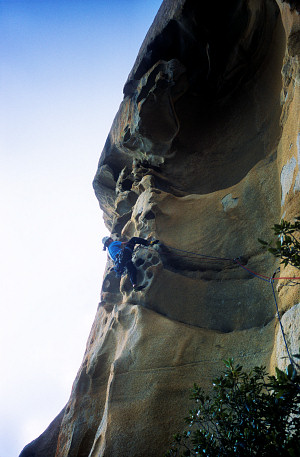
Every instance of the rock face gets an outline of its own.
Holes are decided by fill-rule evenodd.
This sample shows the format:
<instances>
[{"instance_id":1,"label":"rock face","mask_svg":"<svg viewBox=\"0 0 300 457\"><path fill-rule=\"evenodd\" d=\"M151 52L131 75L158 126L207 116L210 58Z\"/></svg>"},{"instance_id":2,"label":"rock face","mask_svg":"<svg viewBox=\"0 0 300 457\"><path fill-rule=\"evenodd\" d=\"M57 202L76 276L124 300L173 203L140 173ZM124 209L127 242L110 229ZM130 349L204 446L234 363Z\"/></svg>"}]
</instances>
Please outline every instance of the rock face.
<instances>
[{"instance_id":1,"label":"rock face","mask_svg":"<svg viewBox=\"0 0 300 457\"><path fill-rule=\"evenodd\" d=\"M164 453L174 433L181 429L190 387L196 381L205 388L223 367L222 359L232 357L246 368L264 364L272 371L275 364L286 364L285 350L279 329L271 284L252 275L246 268L269 277L279 265L272 256L261 251L256 238L270 239L272 225L284 217L290 221L299 211L300 172L299 85L300 18L296 3L267 0L237 0L230 2L200 2L196 0L165 0L146 37L124 88L124 98L113 124L100 159L94 182L94 189L112 236L126 240L133 236L159 239L162 243L153 247L136 249L134 259L143 291L133 292L128 277L116 278L109 260L104 278L100 303L87 345L85 357L74 383L70 399L56 425L56 432L46 432L23 450L21 457L156 457ZM295 322L299 321L299 287L286 287L288 279L275 282L288 341L294 351L300 346ZM280 276L297 276L296 271L289 267L280 271Z\"/></svg>"}]
</instances>

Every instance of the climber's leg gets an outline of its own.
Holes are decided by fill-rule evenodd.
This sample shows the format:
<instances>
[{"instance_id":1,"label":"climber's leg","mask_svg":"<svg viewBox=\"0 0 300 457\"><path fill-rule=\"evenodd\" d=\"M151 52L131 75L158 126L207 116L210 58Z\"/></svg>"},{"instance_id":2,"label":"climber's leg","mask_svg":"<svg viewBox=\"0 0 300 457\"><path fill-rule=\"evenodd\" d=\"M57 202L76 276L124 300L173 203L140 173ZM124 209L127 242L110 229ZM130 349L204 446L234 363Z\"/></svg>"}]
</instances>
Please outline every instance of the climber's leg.
<instances>
[{"instance_id":1,"label":"climber's leg","mask_svg":"<svg viewBox=\"0 0 300 457\"><path fill-rule=\"evenodd\" d=\"M136 244L140 244L145 246L149 246L149 242L146 240L142 238L138 237L134 237L130 239L126 245L126 248L133 250Z\"/></svg>"},{"instance_id":2,"label":"climber's leg","mask_svg":"<svg viewBox=\"0 0 300 457\"><path fill-rule=\"evenodd\" d=\"M137 284L137 272L136 268L131 260L129 260L126 265L126 269L127 269L132 286L135 287Z\"/></svg>"}]
</instances>

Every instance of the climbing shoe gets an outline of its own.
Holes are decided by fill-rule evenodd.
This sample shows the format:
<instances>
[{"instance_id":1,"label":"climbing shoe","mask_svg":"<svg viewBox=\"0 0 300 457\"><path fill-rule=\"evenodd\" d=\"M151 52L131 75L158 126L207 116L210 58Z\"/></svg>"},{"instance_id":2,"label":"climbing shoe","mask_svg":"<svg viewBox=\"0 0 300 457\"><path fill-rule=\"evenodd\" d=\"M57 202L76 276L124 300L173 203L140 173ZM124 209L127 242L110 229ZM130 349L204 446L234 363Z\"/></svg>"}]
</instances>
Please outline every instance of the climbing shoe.
<instances>
[{"instance_id":1,"label":"climbing shoe","mask_svg":"<svg viewBox=\"0 0 300 457\"><path fill-rule=\"evenodd\" d=\"M159 240L152 240L154 241L150 241L149 245L152 246L159 243Z\"/></svg>"}]
</instances>

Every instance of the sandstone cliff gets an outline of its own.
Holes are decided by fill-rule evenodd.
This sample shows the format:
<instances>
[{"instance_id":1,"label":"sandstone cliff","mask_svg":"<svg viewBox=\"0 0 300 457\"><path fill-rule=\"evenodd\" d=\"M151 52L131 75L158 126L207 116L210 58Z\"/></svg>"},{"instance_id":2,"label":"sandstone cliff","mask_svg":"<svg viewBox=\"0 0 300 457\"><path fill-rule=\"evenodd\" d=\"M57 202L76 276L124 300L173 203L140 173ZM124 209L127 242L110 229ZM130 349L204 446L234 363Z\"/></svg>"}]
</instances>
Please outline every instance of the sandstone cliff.
<instances>
[{"instance_id":1,"label":"sandstone cliff","mask_svg":"<svg viewBox=\"0 0 300 457\"><path fill-rule=\"evenodd\" d=\"M271 277L278 264L272 256L261 251L256 238L270 238L270 227L282 217L290 220L299 213L300 172L299 85L300 18L296 2L265 0L245 0L206 2L195 0L165 0L145 39L124 88L124 96L105 145L94 181L94 188L108 228L116 239L138 236L160 239L162 245L149 248L139 248L134 256L143 291L134 292L127 277L117 279L108 261L101 294L101 300L87 344L85 356L74 383L70 400L62 412L42 435L23 450L20 457L157 457L163 454L175 432L181 428L189 388L195 380L205 388L222 367L222 359L232 357L247 368L262 363L272 370L275 363L283 366L286 354L279 328L270 284L255 277L231 259L241 258L241 263L249 269ZM299 349L299 287L286 287L287 280L279 280L276 284L282 318L291 352ZM280 271L281 276L296 276L291 266Z\"/></svg>"}]
</instances>

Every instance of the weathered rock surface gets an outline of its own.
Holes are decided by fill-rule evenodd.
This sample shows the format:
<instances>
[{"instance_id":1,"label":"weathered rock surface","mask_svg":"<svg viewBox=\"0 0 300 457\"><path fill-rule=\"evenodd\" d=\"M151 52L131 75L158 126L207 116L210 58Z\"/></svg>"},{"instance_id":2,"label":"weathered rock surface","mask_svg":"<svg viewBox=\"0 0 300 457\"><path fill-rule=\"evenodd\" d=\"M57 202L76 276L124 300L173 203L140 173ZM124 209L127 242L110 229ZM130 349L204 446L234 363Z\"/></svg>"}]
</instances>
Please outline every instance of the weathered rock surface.
<instances>
[{"instance_id":1,"label":"weathered rock surface","mask_svg":"<svg viewBox=\"0 0 300 457\"><path fill-rule=\"evenodd\" d=\"M116 116L100 159L93 186L112 236L127 239L133 236L160 239L161 245L150 248L137 248L134 259L143 291L134 292L127 277L116 278L108 261L101 294L101 299L83 360L61 422L57 420L56 435L47 431L23 450L21 457L152 457L162 456L174 433L181 428L189 389L195 380L204 387L221 371L223 358L232 357L246 367L263 364L272 370L278 362L282 368L288 362L278 324L271 285L244 270L234 259L250 270L271 277L278 264L272 257L260 250L257 238L269 239L271 226L283 217L290 220L299 212L300 173L299 86L300 17L295 3L269 0L238 0L231 2L201 2L194 0L165 0L147 35L124 88L124 99ZM282 320L292 351L299 349L299 287L286 287L288 280L281 280L276 283ZM280 271L280 276L295 276L296 271L289 267Z\"/></svg>"}]
</instances>

